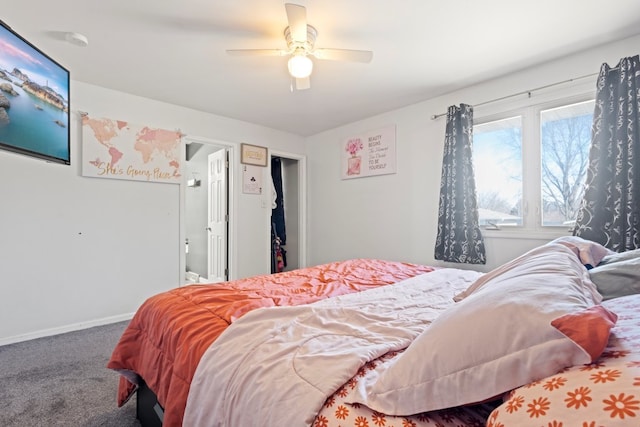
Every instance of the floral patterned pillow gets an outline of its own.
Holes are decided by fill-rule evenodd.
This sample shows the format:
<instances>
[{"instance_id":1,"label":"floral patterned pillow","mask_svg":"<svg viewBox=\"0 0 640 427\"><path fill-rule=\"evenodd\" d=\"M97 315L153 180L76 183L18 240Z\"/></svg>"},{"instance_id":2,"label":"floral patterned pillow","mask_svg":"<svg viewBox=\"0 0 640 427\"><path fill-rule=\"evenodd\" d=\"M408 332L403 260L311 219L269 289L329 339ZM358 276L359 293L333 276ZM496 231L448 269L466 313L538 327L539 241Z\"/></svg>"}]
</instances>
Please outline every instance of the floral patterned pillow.
<instances>
[{"instance_id":1,"label":"floral patterned pillow","mask_svg":"<svg viewBox=\"0 0 640 427\"><path fill-rule=\"evenodd\" d=\"M608 346L600 358L591 364L571 367L557 374L512 391L506 401L491 413L486 427L508 427L528 425L550 427L565 427L640 426L640 294L608 301L603 304L618 314L618 322L612 331Z\"/></svg>"}]
</instances>

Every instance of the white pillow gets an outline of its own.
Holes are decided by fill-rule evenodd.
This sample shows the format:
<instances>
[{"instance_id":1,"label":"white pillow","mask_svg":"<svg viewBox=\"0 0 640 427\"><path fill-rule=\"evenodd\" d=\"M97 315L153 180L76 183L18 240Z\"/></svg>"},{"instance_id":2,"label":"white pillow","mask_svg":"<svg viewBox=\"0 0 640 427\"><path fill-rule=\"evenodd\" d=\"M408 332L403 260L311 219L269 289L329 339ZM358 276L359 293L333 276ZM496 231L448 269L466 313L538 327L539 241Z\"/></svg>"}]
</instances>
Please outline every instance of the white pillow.
<instances>
[{"instance_id":1,"label":"white pillow","mask_svg":"<svg viewBox=\"0 0 640 427\"><path fill-rule=\"evenodd\" d=\"M589 269L597 265L608 256L615 253L598 243L577 237L573 236L563 236L552 241L543 246L560 244L570 249L585 267ZM469 288L454 296L454 301L458 302L465 298L476 290L481 287L488 281L496 277L513 268L514 265L521 263L522 258L528 254L524 254L500 266L476 280ZM596 303L600 303L603 299L594 286L593 293Z\"/></svg>"},{"instance_id":2,"label":"white pillow","mask_svg":"<svg viewBox=\"0 0 640 427\"><path fill-rule=\"evenodd\" d=\"M598 243L575 236L564 236L555 239L549 243L558 243L562 244L573 250L580 259L583 265L584 265L589 269L594 267L600 263L603 258L615 253L611 250Z\"/></svg>"},{"instance_id":3,"label":"white pillow","mask_svg":"<svg viewBox=\"0 0 640 427\"><path fill-rule=\"evenodd\" d=\"M391 415L408 415L483 401L525 384L551 375L568 366L587 363L598 357L607 343L610 330L617 318L602 307L593 308L598 296L594 284L589 281L587 270L573 251L562 244L547 244L525 254L495 274L487 273L492 277L466 298L440 315L377 380L353 393L352 403L361 403L376 411ZM581 336L575 338L578 344L570 338L576 333ZM559 327L552 326L554 320Z\"/></svg>"}]
</instances>

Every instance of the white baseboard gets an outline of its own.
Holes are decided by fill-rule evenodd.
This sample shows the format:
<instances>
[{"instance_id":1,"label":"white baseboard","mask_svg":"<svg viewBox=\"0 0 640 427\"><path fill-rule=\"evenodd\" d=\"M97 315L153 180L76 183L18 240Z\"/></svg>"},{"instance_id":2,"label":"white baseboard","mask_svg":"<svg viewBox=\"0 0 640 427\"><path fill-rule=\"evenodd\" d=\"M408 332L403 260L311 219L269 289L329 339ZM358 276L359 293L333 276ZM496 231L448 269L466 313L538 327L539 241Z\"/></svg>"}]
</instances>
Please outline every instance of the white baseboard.
<instances>
[{"instance_id":1,"label":"white baseboard","mask_svg":"<svg viewBox=\"0 0 640 427\"><path fill-rule=\"evenodd\" d=\"M47 329L0 339L0 346L21 342L44 337L50 336L86 329L97 326L105 325L119 322L129 320L133 317L134 313L130 313L114 316L83 322L67 325L55 328Z\"/></svg>"}]
</instances>

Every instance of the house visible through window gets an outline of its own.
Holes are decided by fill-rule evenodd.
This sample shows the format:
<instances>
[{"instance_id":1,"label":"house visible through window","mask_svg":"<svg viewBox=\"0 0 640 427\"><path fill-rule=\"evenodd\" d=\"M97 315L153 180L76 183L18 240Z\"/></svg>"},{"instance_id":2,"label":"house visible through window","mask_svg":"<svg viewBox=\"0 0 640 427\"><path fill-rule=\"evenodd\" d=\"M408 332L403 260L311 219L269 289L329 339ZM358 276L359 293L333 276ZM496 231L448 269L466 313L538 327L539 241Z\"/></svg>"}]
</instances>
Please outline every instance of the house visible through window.
<instances>
[{"instance_id":1,"label":"house visible through window","mask_svg":"<svg viewBox=\"0 0 640 427\"><path fill-rule=\"evenodd\" d=\"M588 162L594 101L587 101L567 105L539 106L525 108L508 117L476 123L473 130L473 155L478 201L480 225L488 228L521 227L527 229L537 229L543 227L570 227L574 223L581 200Z\"/></svg>"}]
</instances>

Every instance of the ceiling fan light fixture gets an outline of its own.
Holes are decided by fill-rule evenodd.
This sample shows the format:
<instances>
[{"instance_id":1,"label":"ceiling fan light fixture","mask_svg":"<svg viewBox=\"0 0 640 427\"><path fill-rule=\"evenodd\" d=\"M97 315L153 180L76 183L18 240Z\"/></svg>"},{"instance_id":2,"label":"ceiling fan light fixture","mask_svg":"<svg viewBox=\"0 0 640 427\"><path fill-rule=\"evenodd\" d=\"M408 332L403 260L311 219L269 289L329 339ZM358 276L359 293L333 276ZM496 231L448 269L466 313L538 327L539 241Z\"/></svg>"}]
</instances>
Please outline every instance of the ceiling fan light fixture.
<instances>
[{"instance_id":1,"label":"ceiling fan light fixture","mask_svg":"<svg viewBox=\"0 0 640 427\"><path fill-rule=\"evenodd\" d=\"M286 43L286 49L235 49L227 50L228 54L234 55L269 56L288 56L287 64L289 73L295 81L296 90L310 89L310 76L313 70L313 62L310 58L321 60L346 61L368 63L372 60L373 52L361 50L328 48L315 49L315 44L318 33L315 27L307 23L307 12L305 6L286 2L285 6L288 26L283 30Z\"/></svg>"},{"instance_id":2,"label":"ceiling fan light fixture","mask_svg":"<svg viewBox=\"0 0 640 427\"><path fill-rule=\"evenodd\" d=\"M313 67L313 62L309 57L304 54L296 54L291 57L288 61L288 69L290 74L295 78L305 78L309 77L312 71Z\"/></svg>"}]
</instances>

